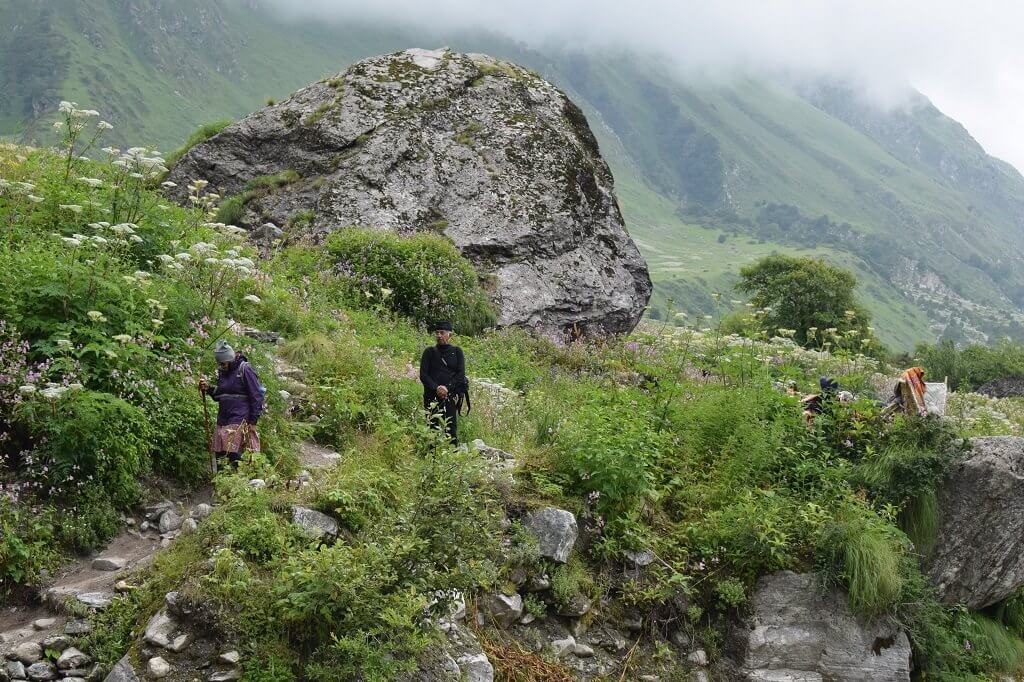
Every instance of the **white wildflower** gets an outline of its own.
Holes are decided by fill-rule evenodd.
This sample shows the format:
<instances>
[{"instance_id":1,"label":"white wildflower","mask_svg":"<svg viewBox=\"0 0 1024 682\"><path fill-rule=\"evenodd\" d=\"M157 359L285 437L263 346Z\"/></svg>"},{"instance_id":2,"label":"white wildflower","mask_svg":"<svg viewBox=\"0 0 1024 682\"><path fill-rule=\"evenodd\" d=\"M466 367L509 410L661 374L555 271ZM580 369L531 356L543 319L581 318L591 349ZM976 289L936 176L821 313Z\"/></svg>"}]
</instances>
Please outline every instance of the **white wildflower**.
<instances>
[{"instance_id":1,"label":"white wildflower","mask_svg":"<svg viewBox=\"0 0 1024 682\"><path fill-rule=\"evenodd\" d=\"M161 186L168 188L172 188L177 187L177 184L171 181L165 181L161 183Z\"/></svg>"},{"instance_id":2,"label":"white wildflower","mask_svg":"<svg viewBox=\"0 0 1024 682\"><path fill-rule=\"evenodd\" d=\"M91 310L87 312L87 316L94 322L99 322L106 321L106 319L102 312L95 310Z\"/></svg>"},{"instance_id":3,"label":"white wildflower","mask_svg":"<svg viewBox=\"0 0 1024 682\"><path fill-rule=\"evenodd\" d=\"M97 124L97 129L102 130L109 130L113 129L113 125L108 122L104 120L100 120Z\"/></svg>"},{"instance_id":4,"label":"white wildflower","mask_svg":"<svg viewBox=\"0 0 1024 682\"><path fill-rule=\"evenodd\" d=\"M159 319L153 318L151 321L155 327L159 327L163 325L164 323L163 321Z\"/></svg>"},{"instance_id":5,"label":"white wildflower","mask_svg":"<svg viewBox=\"0 0 1024 682\"><path fill-rule=\"evenodd\" d=\"M68 389L64 387L48 387L39 392L40 395L48 400L58 400Z\"/></svg>"},{"instance_id":6,"label":"white wildflower","mask_svg":"<svg viewBox=\"0 0 1024 682\"><path fill-rule=\"evenodd\" d=\"M30 385L20 385L18 390L21 395L26 396L34 394L37 390L36 386L28 384Z\"/></svg>"},{"instance_id":7,"label":"white wildflower","mask_svg":"<svg viewBox=\"0 0 1024 682\"><path fill-rule=\"evenodd\" d=\"M79 177L78 180L80 182L94 188L102 185L103 181L97 178L83 177Z\"/></svg>"},{"instance_id":8,"label":"white wildflower","mask_svg":"<svg viewBox=\"0 0 1024 682\"><path fill-rule=\"evenodd\" d=\"M261 303L261 299L257 296L253 294L250 294L245 296L243 300L256 304Z\"/></svg>"},{"instance_id":9,"label":"white wildflower","mask_svg":"<svg viewBox=\"0 0 1024 682\"><path fill-rule=\"evenodd\" d=\"M127 239L133 243L143 243L144 240L139 236L135 234L131 234Z\"/></svg>"},{"instance_id":10,"label":"white wildflower","mask_svg":"<svg viewBox=\"0 0 1024 682\"><path fill-rule=\"evenodd\" d=\"M82 205L70 204L60 204L59 208L67 210L77 214L81 213L83 209Z\"/></svg>"},{"instance_id":11,"label":"white wildflower","mask_svg":"<svg viewBox=\"0 0 1024 682\"><path fill-rule=\"evenodd\" d=\"M98 244L104 244L109 243L107 239L103 237L98 235L91 236L91 241Z\"/></svg>"},{"instance_id":12,"label":"white wildflower","mask_svg":"<svg viewBox=\"0 0 1024 682\"><path fill-rule=\"evenodd\" d=\"M82 243L81 241L72 237L62 237L62 240L67 244L74 247L79 247Z\"/></svg>"},{"instance_id":13,"label":"white wildflower","mask_svg":"<svg viewBox=\"0 0 1024 682\"><path fill-rule=\"evenodd\" d=\"M126 334L119 334L112 337L115 341L117 341L122 344L128 344L132 339L131 335Z\"/></svg>"},{"instance_id":14,"label":"white wildflower","mask_svg":"<svg viewBox=\"0 0 1024 682\"><path fill-rule=\"evenodd\" d=\"M171 263L174 261L174 257L168 254L160 254L155 257L165 264Z\"/></svg>"}]
</instances>

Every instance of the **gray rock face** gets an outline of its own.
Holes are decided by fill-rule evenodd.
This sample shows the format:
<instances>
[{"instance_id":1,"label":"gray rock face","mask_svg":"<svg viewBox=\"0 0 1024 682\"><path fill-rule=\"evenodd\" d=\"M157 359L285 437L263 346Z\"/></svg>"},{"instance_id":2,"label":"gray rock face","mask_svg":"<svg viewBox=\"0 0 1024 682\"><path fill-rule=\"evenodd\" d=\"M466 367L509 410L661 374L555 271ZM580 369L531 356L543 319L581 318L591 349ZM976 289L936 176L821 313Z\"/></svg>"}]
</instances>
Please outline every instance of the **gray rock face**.
<instances>
[{"instance_id":1,"label":"gray rock face","mask_svg":"<svg viewBox=\"0 0 1024 682\"><path fill-rule=\"evenodd\" d=\"M12 652L13 658L25 664L31 664L37 662L42 658L43 652L39 643L35 642L23 642L15 647Z\"/></svg>"},{"instance_id":2,"label":"gray rock face","mask_svg":"<svg viewBox=\"0 0 1024 682\"><path fill-rule=\"evenodd\" d=\"M461 675L461 679L467 682L493 682L494 671L493 667L486 655L482 653L470 653L459 657L456 662Z\"/></svg>"},{"instance_id":3,"label":"gray rock face","mask_svg":"<svg viewBox=\"0 0 1024 682\"><path fill-rule=\"evenodd\" d=\"M562 563L566 562L575 543L578 533L578 528L575 516L570 512L556 508L550 507L531 512L525 517L524 526L536 536L542 556Z\"/></svg>"},{"instance_id":4,"label":"gray rock face","mask_svg":"<svg viewBox=\"0 0 1024 682\"><path fill-rule=\"evenodd\" d=\"M81 651L73 647L65 649L57 662L57 667L61 670L66 670L88 666L92 661L90 657Z\"/></svg>"},{"instance_id":5,"label":"gray rock face","mask_svg":"<svg viewBox=\"0 0 1024 682\"><path fill-rule=\"evenodd\" d=\"M166 510L168 511L163 512L159 519L159 530L161 534L168 533L179 529L183 522L182 516L172 509Z\"/></svg>"},{"instance_id":6,"label":"gray rock face","mask_svg":"<svg viewBox=\"0 0 1024 682\"><path fill-rule=\"evenodd\" d=\"M499 312L499 324L524 326L559 335L572 328L600 333L629 331L635 326L652 290L646 265L626 230L613 190L613 179L581 110L554 86L521 67L484 56L442 51L410 50L360 61L336 77L309 85L282 102L255 112L190 150L170 171L171 197L184 202L190 180L205 179L224 196L241 192L251 178L292 170L302 178L248 202L241 223L256 231L267 221L285 228L286 240L304 233L319 238L330 231L357 224L397 232L432 231L444 233L493 283L492 298Z\"/></svg>"},{"instance_id":7,"label":"gray rock face","mask_svg":"<svg viewBox=\"0 0 1024 682\"><path fill-rule=\"evenodd\" d=\"M753 596L751 613L744 627L735 629L730 638L729 648L740 669L741 679L773 681L827 680L895 682L909 680L911 648L907 636L893 624L882 620L868 624L861 621L850 612L845 594L838 590L822 593L815 575L782 571L760 578Z\"/></svg>"},{"instance_id":8,"label":"gray rock face","mask_svg":"<svg viewBox=\"0 0 1024 682\"><path fill-rule=\"evenodd\" d=\"M154 614L148 622L143 637L146 642L155 646L165 648L172 642L172 635L177 628L177 624L169 614L166 609L162 609Z\"/></svg>"},{"instance_id":9,"label":"gray rock face","mask_svg":"<svg viewBox=\"0 0 1024 682\"><path fill-rule=\"evenodd\" d=\"M339 528L336 520L318 511L296 505L292 510L292 522L301 527L304 534L312 539L331 538L337 535Z\"/></svg>"},{"instance_id":10,"label":"gray rock face","mask_svg":"<svg viewBox=\"0 0 1024 682\"><path fill-rule=\"evenodd\" d=\"M102 557L95 559L92 563L92 569L100 571L117 571L121 570L126 566L127 562L124 558L116 557Z\"/></svg>"},{"instance_id":11,"label":"gray rock face","mask_svg":"<svg viewBox=\"0 0 1024 682\"><path fill-rule=\"evenodd\" d=\"M965 603L970 609L980 609L1004 599L1024 583L1024 438L1014 437L973 438L971 455L952 469L938 491L939 526L935 544L927 559L927 573L946 603Z\"/></svg>"}]
</instances>

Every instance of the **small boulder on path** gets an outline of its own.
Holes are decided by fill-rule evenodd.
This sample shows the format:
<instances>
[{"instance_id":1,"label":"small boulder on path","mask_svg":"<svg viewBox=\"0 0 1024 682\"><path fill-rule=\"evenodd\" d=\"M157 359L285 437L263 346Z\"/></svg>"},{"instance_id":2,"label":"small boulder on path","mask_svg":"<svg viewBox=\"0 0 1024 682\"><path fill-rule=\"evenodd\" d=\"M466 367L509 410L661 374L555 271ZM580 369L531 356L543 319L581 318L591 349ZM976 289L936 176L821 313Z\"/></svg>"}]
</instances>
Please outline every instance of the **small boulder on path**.
<instances>
[{"instance_id":1,"label":"small boulder on path","mask_svg":"<svg viewBox=\"0 0 1024 682\"><path fill-rule=\"evenodd\" d=\"M161 657L152 657L147 663L147 676L153 679L160 679L165 677L171 673L171 666L166 660Z\"/></svg>"},{"instance_id":2,"label":"small boulder on path","mask_svg":"<svg viewBox=\"0 0 1024 682\"><path fill-rule=\"evenodd\" d=\"M143 637L145 641L155 646L166 648L171 642L171 636L177 627L176 622L171 618L166 609L162 609L151 617L147 624Z\"/></svg>"},{"instance_id":3,"label":"small boulder on path","mask_svg":"<svg viewBox=\"0 0 1024 682\"><path fill-rule=\"evenodd\" d=\"M21 643L16 646L11 653L13 654L13 658L27 665L34 663L40 660L43 655L43 651L39 643L30 641Z\"/></svg>"},{"instance_id":4,"label":"small boulder on path","mask_svg":"<svg viewBox=\"0 0 1024 682\"><path fill-rule=\"evenodd\" d=\"M57 679L59 675L53 664L47 661L39 661L29 666L26 670L28 678L34 682L48 682Z\"/></svg>"},{"instance_id":5,"label":"small boulder on path","mask_svg":"<svg viewBox=\"0 0 1024 682\"><path fill-rule=\"evenodd\" d=\"M159 517L159 532L163 534L178 530L181 526L183 522L182 516L172 509L168 509Z\"/></svg>"},{"instance_id":6,"label":"small boulder on path","mask_svg":"<svg viewBox=\"0 0 1024 682\"><path fill-rule=\"evenodd\" d=\"M128 655L124 655L117 663L105 679L104 682L140 682L140 679L130 662Z\"/></svg>"},{"instance_id":7,"label":"small boulder on path","mask_svg":"<svg viewBox=\"0 0 1024 682\"><path fill-rule=\"evenodd\" d=\"M65 649L57 661L57 667L61 670L66 670L85 667L92 662L91 658L81 651L73 647Z\"/></svg>"},{"instance_id":8,"label":"small boulder on path","mask_svg":"<svg viewBox=\"0 0 1024 682\"><path fill-rule=\"evenodd\" d=\"M104 571L118 571L123 569L127 564L127 560L120 557L100 557L93 560L92 565L93 570Z\"/></svg>"}]
</instances>

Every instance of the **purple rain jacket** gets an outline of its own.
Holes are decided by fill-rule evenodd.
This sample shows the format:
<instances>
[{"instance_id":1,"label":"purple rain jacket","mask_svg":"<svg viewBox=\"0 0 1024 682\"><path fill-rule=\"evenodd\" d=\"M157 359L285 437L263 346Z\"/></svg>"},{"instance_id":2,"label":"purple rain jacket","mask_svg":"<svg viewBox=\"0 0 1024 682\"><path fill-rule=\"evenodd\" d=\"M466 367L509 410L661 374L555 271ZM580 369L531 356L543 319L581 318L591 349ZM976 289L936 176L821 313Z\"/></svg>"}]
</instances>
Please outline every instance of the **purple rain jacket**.
<instances>
[{"instance_id":1,"label":"purple rain jacket","mask_svg":"<svg viewBox=\"0 0 1024 682\"><path fill-rule=\"evenodd\" d=\"M207 388L207 392L218 404L217 426L239 424L244 421L252 424L256 423L263 410L263 406L258 388L259 384L257 376L253 368L242 354L237 354L226 370L218 370L217 386ZM245 368L240 370L241 362L246 362Z\"/></svg>"}]
</instances>

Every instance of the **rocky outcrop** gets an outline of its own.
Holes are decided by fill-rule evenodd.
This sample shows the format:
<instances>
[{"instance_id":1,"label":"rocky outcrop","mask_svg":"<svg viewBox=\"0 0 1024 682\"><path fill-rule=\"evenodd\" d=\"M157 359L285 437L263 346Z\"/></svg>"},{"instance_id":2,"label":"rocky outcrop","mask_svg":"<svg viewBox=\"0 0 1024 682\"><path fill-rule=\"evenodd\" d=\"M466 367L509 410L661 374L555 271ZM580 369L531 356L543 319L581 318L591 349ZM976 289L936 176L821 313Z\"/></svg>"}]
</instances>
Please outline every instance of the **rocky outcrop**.
<instances>
[{"instance_id":1,"label":"rocky outcrop","mask_svg":"<svg viewBox=\"0 0 1024 682\"><path fill-rule=\"evenodd\" d=\"M971 453L950 471L938 490L939 525L934 546L927 559L927 572L946 603L962 603L973 609L980 609L1002 600L1024 584L1024 437L987 437L971 439Z\"/></svg>"},{"instance_id":2,"label":"rocky outcrop","mask_svg":"<svg viewBox=\"0 0 1024 682\"><path fill-rule=\"evenodd\" d=\"M985 383L978 387L977 392L994 398L1024 397L1024 377L1007 377L1009 378L996 379Z\"/></svg>"},{"instance_id":3,"label":"rocky outcrop","mask_svg":"<svg viewBox=\"0 0 1024 682\"><path fill-rule=\"evenodd\" d=\"M883 620L867 623L855 617L849 609L846 595L838 590L822 591L816 575L781 571L761 578L756 587L748 620L731 634L730 653L738 668L736 677L743 680L821 682L827 680L892 682L909 680L911 650L908 638L895 624Z\"/></svg>"},{"instance_id":4,"label":"rocky outcrop","mask_svg":"<svg viewBox=\"0 0 1024 682\"><path fill-rule=\"evenodd\" d=\"M170 196L184 202L189 181L202 178L224 195L240 194L253 178L291 172L277 187L249 194L241 224L252 229L283 228L286 240L305 234L317 237L354 224L398 232L431 231L443 233L487 276L501 325L520 325L559 335L574 327L585 332L621 332L633 329L652 291L646 265L627 233L613 190L613 179L581 110L554 86L521 67L487 57L447 51L409 50L358 62L339 75L304 88L283 101L249 115L188 152L170 172Z\"/></svg>"}]
</instances>

